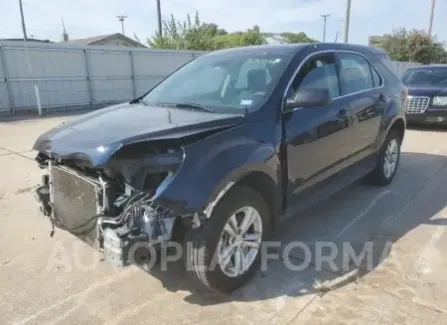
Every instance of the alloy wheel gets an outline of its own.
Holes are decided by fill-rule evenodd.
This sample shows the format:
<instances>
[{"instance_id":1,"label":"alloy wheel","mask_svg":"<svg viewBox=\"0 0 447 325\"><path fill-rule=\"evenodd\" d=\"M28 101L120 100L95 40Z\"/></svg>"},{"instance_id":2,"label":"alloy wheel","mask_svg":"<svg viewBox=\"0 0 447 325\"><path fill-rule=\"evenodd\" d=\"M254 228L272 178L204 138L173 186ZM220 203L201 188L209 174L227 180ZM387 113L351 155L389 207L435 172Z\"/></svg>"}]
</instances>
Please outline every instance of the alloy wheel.
<instances>
[{"instance_id":1,"label":"alloy wheel","mask_svg":"<svg viewBox=\"0 0 447 325\"><path fill-rule=\"evenodd\" d=\"M386 178L390 178L396 170L399 152L399 146L396 139L391 139L387 146L387 148L385 152L384 159L383 167L384 175Z\"/></svg>"},{"instance_id":2,"label":"alloy wheel","mask_svg":"<svg viewBox=\"0 0 447 325\"><path fill-rule=\"evenodd\" d=\"M221 234L217 249L217 261L223 273L229 277L237 277L247 272L258 254L262 239L262 220L258 211L254 207L246 206L237 210L228 220Z\"/></svg>"}]
</instances>

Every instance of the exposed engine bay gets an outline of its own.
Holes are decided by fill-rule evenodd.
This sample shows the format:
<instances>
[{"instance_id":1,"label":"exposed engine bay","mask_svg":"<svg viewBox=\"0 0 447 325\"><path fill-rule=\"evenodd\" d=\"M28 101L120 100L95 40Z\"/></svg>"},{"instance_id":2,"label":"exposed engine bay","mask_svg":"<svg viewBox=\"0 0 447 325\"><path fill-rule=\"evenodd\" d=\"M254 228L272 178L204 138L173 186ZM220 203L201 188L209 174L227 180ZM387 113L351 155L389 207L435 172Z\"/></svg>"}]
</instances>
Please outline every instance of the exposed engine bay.
<instances>
[{"instance_id":1,"label":"exposed engine bay","mask_svg":"<svg viewBox=\"0 0 447 325\"><path fill-rule=\"evenodd\" d=\"M171 211L156 202L157 194L168 185L181 165L184 157L183 149L179 147L166 150L154 149L143 143L123 148L108 164L99 168L91 168L87 160L78 159L53 159L40 152L36 158L40 167L45 170L41 185L36 189L35 194L40 209L51 221L53 226L52 235L55 228L63 229L80 238L103 253L105 259L116 265L125 265L131 263L129 251L134 243L142 243L156 245L171 239L175 222L179 218ZM151 152L142 157L141 152Z\"/></svg>"}]
</instances>

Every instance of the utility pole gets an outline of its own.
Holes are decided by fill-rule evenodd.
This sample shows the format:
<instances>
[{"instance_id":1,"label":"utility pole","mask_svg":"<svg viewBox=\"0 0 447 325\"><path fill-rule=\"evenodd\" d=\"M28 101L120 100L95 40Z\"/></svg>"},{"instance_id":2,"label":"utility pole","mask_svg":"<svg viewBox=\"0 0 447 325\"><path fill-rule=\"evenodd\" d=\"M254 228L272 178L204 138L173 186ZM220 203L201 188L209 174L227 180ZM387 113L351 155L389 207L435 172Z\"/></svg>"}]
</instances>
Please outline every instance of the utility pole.
<instances>
[{"instance_id":1,"label":"utility pole","mask_svg":"<svg viewBox=\"0 0 447 325\"><path fill-rule=\"evenodd\" d=\"M20 11L21 15L21 18L22 28L25 42L27 40L27 36L26 29L25 21L23 9L22 0L19 0Z\"/></svg>"},{"instance_id":2,"label":"utility pole","mask_svg":"<svg viewBox=\"0 0 447 325\"><path fill-rule=\"evenodd\" d=\"M436 0L432 0L431 6L430 19L428 34L430 36L432 36L432 31L434 16L435 7L436 3Z\"/></svg>"},{"instance_id":3,"label":"utility pole","mask_svg":"<svg viewBox=\"0 0 447 325\"><path fill-rule=\"evenodd\" d=\"M118 20L121 22L122 32L123 36L125 34L124 31L124 21L126 17L127 19L127 16L121 15L122 16L117 16Z\"/></svg>"},{"instance_id":4,"label":"utility pole","mask_svg":"<svg viewBox=\"0 0 447 325\"><path fill-rule=\"evenodd\" d=\"M322 17L324 22L323 35L323 43L325 42L326 38L326 30L327 22L327 18L330 17L330 14L324 14L320 16Z\"/></svg>"},{"instance_id":5,"label":"utility pole","mask_svg":"<svg viewBox=\"0 0 447 325\"><path fill-rule=\"evenodd\" d=\"M160 0L156 0L157 6L157 13L158 27L158 31L160 38L162 35L162 28L161 11L161 5Z\"/></svg>"},{"instance_id":6,"label":"utility pole","mask_svg":"<svg viewBox=\"0 0 447 325\"><path fill-rule=\"evenodd\" d=\"M345 20L344 37L344 42L348 44L349 38L350 18L351 4L351 0L345 0L347 1L346 8Z\"/></svg>"}]
</instances>

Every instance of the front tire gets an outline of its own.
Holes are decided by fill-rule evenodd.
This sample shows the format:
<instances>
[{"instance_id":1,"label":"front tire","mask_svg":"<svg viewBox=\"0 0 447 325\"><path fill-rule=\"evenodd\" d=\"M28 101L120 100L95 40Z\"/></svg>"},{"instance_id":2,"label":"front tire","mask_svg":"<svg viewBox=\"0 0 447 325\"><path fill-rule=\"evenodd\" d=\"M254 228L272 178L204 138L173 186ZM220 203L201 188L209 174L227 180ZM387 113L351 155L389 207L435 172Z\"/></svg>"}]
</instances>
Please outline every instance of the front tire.
<instances>
[{"instance_id":1,"label":"front tire","mask_svg":"<svg viewBox=\"0 0 447 325\"><path fill-rule=\"evenodd\" d=\"M381 148L375 169L368 175L368 180L370 184L378 186L386 186L390 184L393 180L397 172L400 160L401 147L402 139L400 135L397 131L393 130L388 134L386 139Z\"/></svg>"},{"instance_id":2,"label":"front tire","mask_svg":"<svg viewBox=\"0 0 447 325\"><path fill-rule=\"evenodd\" d=\"M260 193L250 187L235 185L221 200L215 207L211 216L205 225L197 229L190 231L187 235L186 267L189 273L203 286L212 291L223 293L230 293L246 284L255 274L259 268L260 260L261 243L266 239L270 231L271 212Z\"/></svg>"}]
</instances>

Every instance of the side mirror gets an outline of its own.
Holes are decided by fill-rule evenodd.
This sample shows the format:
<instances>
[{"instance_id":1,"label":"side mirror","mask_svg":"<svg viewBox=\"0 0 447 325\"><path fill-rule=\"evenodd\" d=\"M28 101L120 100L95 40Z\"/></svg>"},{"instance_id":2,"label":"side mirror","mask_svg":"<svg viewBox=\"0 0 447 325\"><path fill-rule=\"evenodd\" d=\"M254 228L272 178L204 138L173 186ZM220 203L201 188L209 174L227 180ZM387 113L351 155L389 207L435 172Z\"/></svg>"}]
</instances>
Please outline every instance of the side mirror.
<instances>
[{"instance_id":1,"label":"side mirror","mask_svg":"<svg viewBox=\"0 0 447 325\"><path fill-rule=\"evenodd\" d=\"M313 89L299 89L292 98L287 99L285 106L286 111L301 107L313 107L324 106L328 105L331 101L331 97L328 89L321 89L315 88Z\"/></svg>"}]
</instances>

